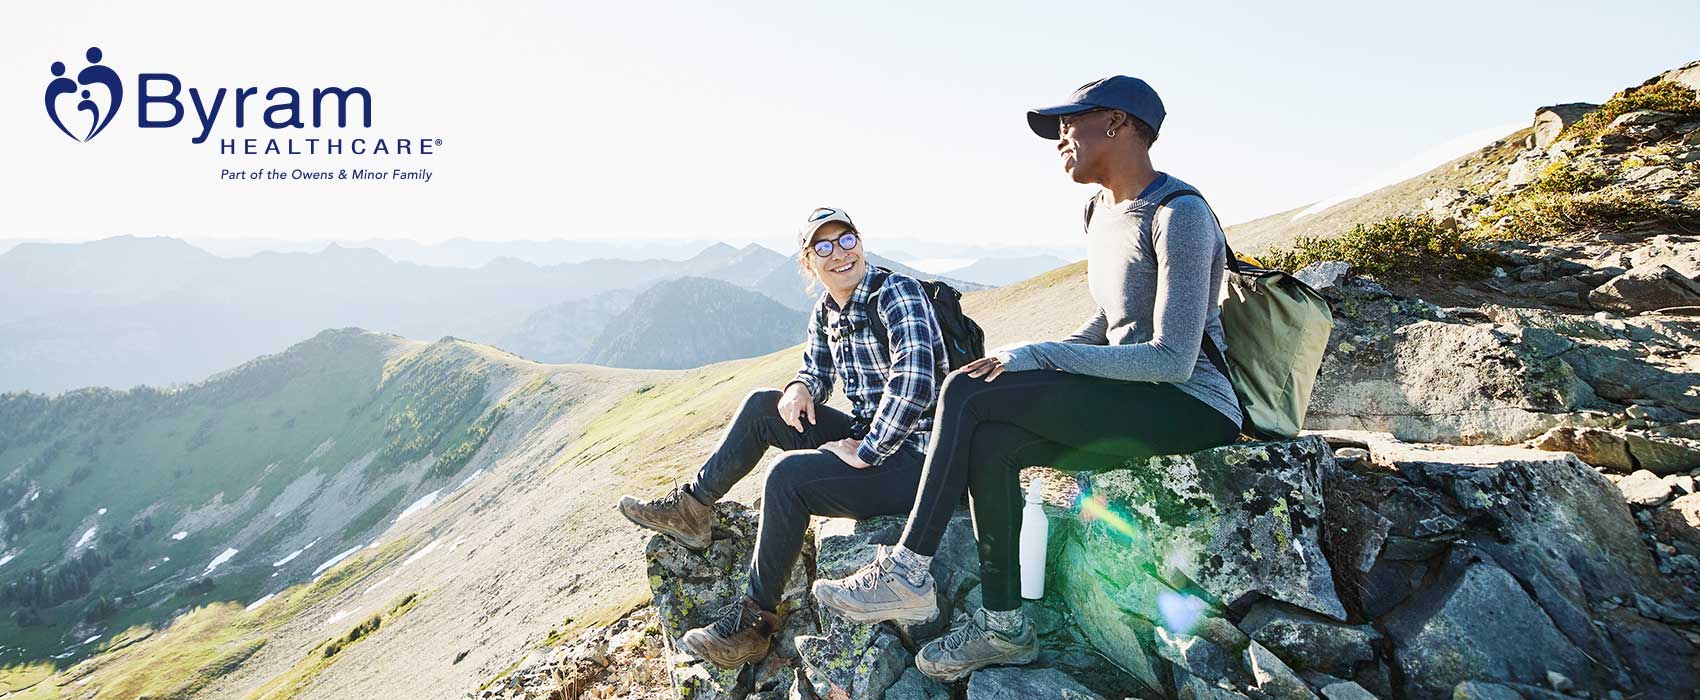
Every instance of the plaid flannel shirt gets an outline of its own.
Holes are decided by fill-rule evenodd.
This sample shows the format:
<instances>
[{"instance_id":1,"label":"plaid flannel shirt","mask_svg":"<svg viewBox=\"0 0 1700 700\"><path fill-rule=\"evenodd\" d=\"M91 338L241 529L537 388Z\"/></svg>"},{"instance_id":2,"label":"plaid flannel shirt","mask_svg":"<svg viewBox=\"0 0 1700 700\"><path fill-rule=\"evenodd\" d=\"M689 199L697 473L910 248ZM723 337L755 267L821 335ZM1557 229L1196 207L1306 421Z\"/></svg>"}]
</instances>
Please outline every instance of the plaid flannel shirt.
<instances>
[{"instance_id":1,"label":"plaid flannel shirt","mask_svg":"<svg viewBox=\"0 0 1700 700\"><path fill-rule=\"evenodd\" d=\"M847 308L841 309L830 294L823 294L810 317L803 364L793 380L804 384L817 403L824 403L831 394L835 374L842 379L856 427L868 429L856 453L866 463L877 464L906 445L925 455L933 424L934 404L949 366L942 334L929 299L916 279L871 267L853 293ZM869 313L878 313L889 335L890 357L886 354L868 319ZM870 308L868 287L879 275L889 275L877 295L877 308Z\"/></svg>"}]
</instances>

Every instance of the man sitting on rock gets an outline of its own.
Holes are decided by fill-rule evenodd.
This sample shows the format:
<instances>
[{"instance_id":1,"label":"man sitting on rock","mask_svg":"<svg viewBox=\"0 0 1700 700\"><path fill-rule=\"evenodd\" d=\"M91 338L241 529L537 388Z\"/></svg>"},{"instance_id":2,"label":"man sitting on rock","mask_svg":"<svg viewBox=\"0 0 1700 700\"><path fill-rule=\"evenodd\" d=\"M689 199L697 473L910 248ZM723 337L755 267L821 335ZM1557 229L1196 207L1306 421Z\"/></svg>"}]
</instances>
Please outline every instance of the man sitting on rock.
<instances>
[{"instance_id":1,"label":"man sitting on rock","mask_svg":"<svg viewBox=\"0 0 1700 700\"><path fill-rule=\"evenodd\" d=\"M786 579L798 556L811 515L858 518L909 512L917 491L938 388L948 369L947 354L931 303L918 280L868 266L860 237L848 215L840 209L817 208L801 228L798 239L803 274L826 287L811 316L802 367L783 391L765 390L750 393L719 444L690 483L652 502L624 496L619 511L638 525L664 534L696 551L711 545L715 503L758 464L768 447L788 450L769 466L762 497L762 514L746 598L727 606L713 624L687 632L679 642L683 650L726 669L763 658L781 621L776 613ZM849 415L824 405L837 375L853 408Z\"/></svg>"}]
</instances>

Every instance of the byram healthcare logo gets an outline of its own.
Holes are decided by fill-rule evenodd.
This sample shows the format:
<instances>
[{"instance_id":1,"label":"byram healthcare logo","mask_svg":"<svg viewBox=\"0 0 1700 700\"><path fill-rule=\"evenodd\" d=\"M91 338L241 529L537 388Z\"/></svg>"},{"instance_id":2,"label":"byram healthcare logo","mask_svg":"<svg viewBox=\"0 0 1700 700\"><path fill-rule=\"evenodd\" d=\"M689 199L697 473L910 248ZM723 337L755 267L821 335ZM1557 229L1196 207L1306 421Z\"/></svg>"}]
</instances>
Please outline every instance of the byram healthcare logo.
<instances>
[{"instance_id":1,"label":"byram healthcare logo","mask_svg":"<svg viewBox=\"0 0 1700 700\"><path fill-rule=\"evenodd\" d=\"M344 129L372 129L374 95L363 86L306 88L249 86L206 88L187 85L175 74L164 72L138 72L129 86L128 104L135 114L135 124L142 129L169 129L188 121L193 145L206 143L216 130L223 132L217 142L219 155L246 156L429 156L443 143L439 138L403 137L363 132L344 137ZM84 54L88 65L71 76L65 62L55 60L48 69L52 76L45 90L44 103L48 118L59 131L76 141L87 142L104 131L126 104L126 85L115 70L102 62L105 56L100 47L90 46ZM223 137L230 130L246 131L254 126L297 134L272 137Z\"/></svg>"},{"instance_id":2,"label":"byram healthcare logo","mask_svg":"<svg viewBox=\"0 0 1700 700\"><path fill-rule=\"evenodd\" d=\"M76 141L88 141L105 129L112 120L122 102L123 88L117 73L108 66L100 65L103 55L99 47L89 47L85 55L89 65L78 73L75 81L65 76L67 68L63 62L55 61L49 68L54 78L48 85L45 96L45 105L48 115L58 129ZM60 105L71 101L68 95L80 98L75 104L75 113L88 112L86 131L80 129L83 120L71 119L72 114L60 115ZM76 124L79 133L74 133L67 123Z\"/></svg>"}]
</instances>

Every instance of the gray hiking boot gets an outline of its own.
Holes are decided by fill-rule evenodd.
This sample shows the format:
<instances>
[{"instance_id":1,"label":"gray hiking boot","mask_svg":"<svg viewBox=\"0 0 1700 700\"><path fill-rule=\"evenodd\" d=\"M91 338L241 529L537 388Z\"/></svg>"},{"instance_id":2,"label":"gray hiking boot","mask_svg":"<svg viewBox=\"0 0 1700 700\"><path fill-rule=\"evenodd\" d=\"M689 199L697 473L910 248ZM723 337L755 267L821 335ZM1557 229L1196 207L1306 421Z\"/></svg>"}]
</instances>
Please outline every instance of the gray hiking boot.
<instances>
[{"instance_id":1,"label":"gray hiking boot","mask_svg":"<svg viewBox=\"0 0 1700 700\"><path fill-rule=\"evenodd\" d=\"M935 583L929 572L920 586L911 585L905 577L895 571L896 564L889 549L882 546L874 561L842 579L816 581L811 589L815 600L853 622L871 624L886 621L905 623L920 623L933 619L938 613Z\"/></svg>"},{"instance_id":2,"label":"gray hiking boot","mask_svg":"<svg viewBox=\"0 0 1700 700\"><path fill-rule=\"evenodd\" d=\"M712 542L712 530L716 515L712 506L703 504L681 488L676 488L667 495L651 501L643 501L627 494L620 499L618 509L624 516L637 525L667 535L693 551L705 551Z\"/></svg>"},{"instance_id":3,"label":"gray hiking boot","mask_svg":"<svg viewBox=\"0 0 1700 700\"><path fill-rule=\"evenodd\" d=\"M782 621L777 614L763 610L751 599L745 597L719 610L716 621L709 625L688 631L679 641L679 648L696 657L708 661L721 668L731 669L763 658L770 649L772 636L780 627Z\"/></svg>"},{"instance_id":4,"label":"gray hiking boot","mask_svg":"<svg viewBox=\"0 0 1700 700\"><path fill-rule=\"evenodd\" d=\"M984 667L998 665L1025 665L1033 662L1038 656L1038 643L1032 624L1026 623L1017 637L1011 638L989 628L986 618L986 609L980 608L971 616L964 619L948 634L925 645L915 657L916 668L924 674L945 683L954 682Z\"/></svg>"}]
</instances>

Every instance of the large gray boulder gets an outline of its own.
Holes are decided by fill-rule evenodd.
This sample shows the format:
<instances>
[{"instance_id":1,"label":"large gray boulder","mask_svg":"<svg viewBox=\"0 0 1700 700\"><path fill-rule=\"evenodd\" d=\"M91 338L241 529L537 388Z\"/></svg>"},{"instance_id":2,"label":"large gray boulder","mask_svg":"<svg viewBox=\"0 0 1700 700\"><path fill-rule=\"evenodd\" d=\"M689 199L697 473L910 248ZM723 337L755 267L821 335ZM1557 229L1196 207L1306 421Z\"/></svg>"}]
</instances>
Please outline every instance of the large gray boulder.
<instances>
[{"instance_id":1,"label":"large gray boulder","mask_svg":"<svg viewBox=\"0 0 1700 700\"><path fill-rule=\"evenodd\" d=\"M1330 438L1366 445L1371 459L1356 470L1331 472L1329 489L1349 502L1371 505L1392 522L1383 552L1369 572L1346 584L1353 613L1372 619L1391 642L1407 698L1443 697L1465 680L1533 687L1544 682L1546 670L1556 671L1596 697L1611 690L1681 698L1700 684L1692 646L1676 645L1658 655L1658 673L1649 673L1649 649L1677 634L1658 622L1622 613L1621 601L1666 600L1680 592L1659 572L1616 485L1571 454L1502 446L1455 447L1406 444L1386 436L1330 433ZM1376 679L1361 674L1354 679L1370 688ZM1343 510L1343 502L1330 500L1331 512Z\"/></svg>"},{"instance_id":2,"label":"large gray boulder","mask_svg":"<svg viewBox=\"0 0 1700 700\"><path fill-rule=\"evenodd\" d=\"M1612 678L1599 678L1599 668L1566 638L1514 578L1485 555L1460 553L1447 563L1444 583L1427 589L1382 620L1396 644L1395 656L1404 673L1406 697L1418 700L1447 698L1459 683L1474 680L1494 680L1536 684L1545 681L1548 670L1556 670L1572 678L1587 678L1590 686L1609 685Z\"/></svg>"},{"instance_id":3,"label":"large gray boulder","mask_svg":"<svg viewBox=\"0 0 1700 700\"><path fill-rule=\"evenodd\" d=\"M1353 678L1363 666L1375 663L1377 656L1374 645L1380 638L1380 634L1368 625L1349 625L1269 600L1252 607L1238 625L1254 640L1299 670L1312 670L1347 679Z\"/></svg>"},{"instance_id":4,"label":"large gray boulder","mask_svg":"<svg viewBox=\"0 0 1700 700\"><path fill-rule=\"evenodd\" d=\"M1563 358L1576 344L1549 331L1512 325L1463 321L1421 301L1395 297L1372 283L1355 281L1323 291L1334 307L1336 324L1312 396L1305 427L1315 430L1363 430L1389 432L1404 440L1461 444L1504 444L1525 441L1559 425L1588 425L1602 419L1596 410L1605 408L1592 389Z\"/></svg>"},{"instance_id":5,"label":"large gray boulder","mask_svg":"<svg viewBox=\"0 0 1700 700\"><path fill-rule=\"evenodd\" d=\"M1629 270L1591 290L1587 297L1590 304L1597 309L1624 312L1640 312L1679 307L1700 306L1700 284L1667 265L1660 263L1650 263Z\"/></svg>"},{"instance_id":6,"label":"large gray boulder","mask_svg":"<svg viewBox=\"0 0 1700 700\"><path fill-rule=\"evenodd\" d=\"M1047 668L990 668L975 673L967 684L967 700L1033 700L1039 698L1063 700L1105 700L1102 696L1092 691L1058 670Z\"/></svg>"}]
</instances>

